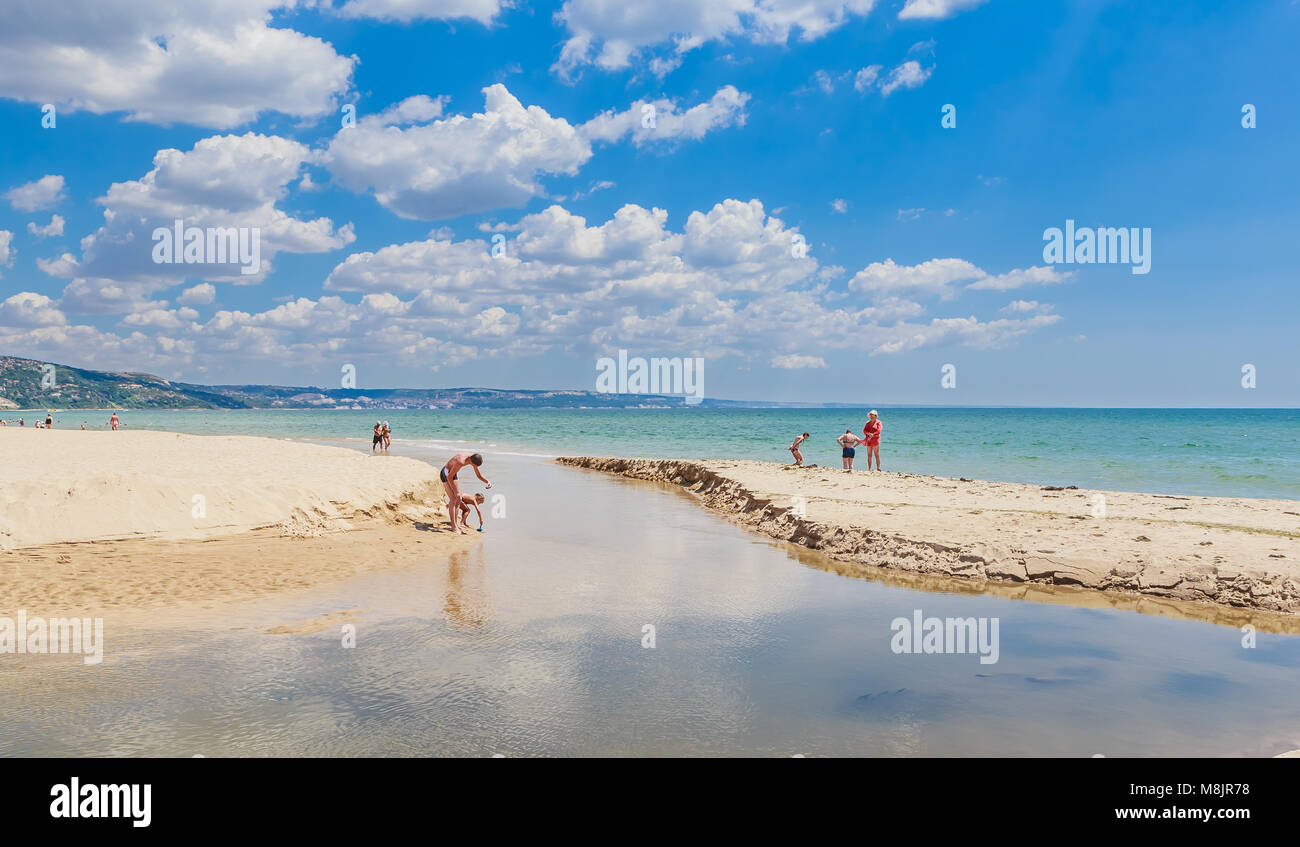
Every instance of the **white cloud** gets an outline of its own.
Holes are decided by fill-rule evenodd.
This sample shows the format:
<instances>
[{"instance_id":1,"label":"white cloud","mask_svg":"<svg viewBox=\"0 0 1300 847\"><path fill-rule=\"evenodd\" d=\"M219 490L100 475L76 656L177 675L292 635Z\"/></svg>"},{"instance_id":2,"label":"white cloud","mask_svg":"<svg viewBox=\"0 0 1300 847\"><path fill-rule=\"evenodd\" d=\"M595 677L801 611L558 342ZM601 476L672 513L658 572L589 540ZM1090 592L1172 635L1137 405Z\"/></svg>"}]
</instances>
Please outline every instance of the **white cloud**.
<instances>
[{"instance_id":1,"label":"white cloud","mask_svg":"<svg viewBox=\"0 0 1300 847\"><path fill-rule=\"evenodd\" d=\"M915 88L923 84L931 75L933 68L923 68L917 60L909 60L894 68L886 79L880 83L880 90L882 95L887 97L899 88Z\"/></svg>"},{"instance_id":2,"label":"white cloud","mask_svg":"<svg viewBox=\"0 0 1300 847\"><path fill-rule=\"evenodd\" d=\"M909 221L919 219L925 211L925 207L917 207L919 208L901 209L897 210L897 219L900 221Z\"/></svg>"},{"instance_id":3,"label":"white cloud","mask_svg":"<svg viewBox=\"0 0 1300 847\"><path fill-rule=\"evenodd\" d=\"M908 0L898 15L899 19L942 19L967 9L971 9L983 4L986 0Z\"/></svg>"},{"instance_id":4,"label":"white cloud","mask_svg":"<svg viewBox=\"0 0 1300 847\"><path fill-rule=\"evenodd\" d=\"M1074 276L1074 271L1058 271L1055 267L1037 266L1024 269L1016 269L1003 274L986 276L975 282L969 287L973 290L983 290L1006 291L1034 285L1046 285L1063 283Z\"/></svg>"},{"instance_id":5,"label":"white cloud","mask_svg":"<svg viewBox=\"0 0 1300 847\"><path fill-rule=\"evenodd\" d=\"M200 283L184 290L176 299L176 302L183 305L206 305L214 302L216 290L214 285L207 283Z\"/></svg>"},{"instance_id":6,"label":"white cloud","mask_svg":"<svg viewBox=\"0 0 1300 847\"><path fill-rule=\"evenodd\" d=\"M746 120L745 107L751 96L729 85L718 90L709 101L699 104L679 113L676 104L666 99L648 102L639 100L624 112L607 111L589 120L578 129L583 136L594 141L614 142L629 135L637 146L650 142L683 139L698 140L710 131L736 125L743 126Z\"/></svg>"},{"instance_id":7,"label":"white cloud","mask_svg":"<svg viewBox=\"0 0 1300 847\"><path fill-rule=\"evenodd\" d=\"M348 0L338 11L341 16L355 18L368 18L405 23L418 20L444 20L471 19L486 25L491 24L496 16L511 3L500 0Z\"/></svg>"},{"instance_id":8,"label":"white cloud","mask_svg":"<svg viewBox=\"0 0 1300 847\"><path fill-rule=\"evenodd\" d=\"M842 198L837 198L831 201L830 206L833 212L843 214L847 212L848 206L848 202Z\"/></svg>"},{"instance_id":9,"label":"white cloud","mask_svg":"<svg viewBox=\"0 0 1300 847\"><path fill-rule=\"evenodd\" d=\"M910 296L930 295L950 299L958 293L958 283L968 283L969 290L992 290L1001 291L1033 285L1059 284L1070 278L1074 272L1061 272L1052 267L1041 266L1014 270L998 275L990 274L965 260L953 258L935 258L914 266L901 266L888 259L883 262L873 263L856 274L849 282L849 289L879 296L905 295Z\"/></svg>"},{"instance_id":10,"label":"white cloud","mask_svg":"<svg viewBox=\"0 0 1300 847\"><path fill-rule=\"evenodd\" d=\"M64 199L65 182L63 175L46 175L38 180L17 186L2 195L16 210L31 212L53 207Z\"/></svg>"},{"instance_id":11,"label":"white cloud","mask_svg":"<svg viewBox=\"0 0 1300 847\"><path fill-rule=\"evenodd\" d=\"M795 33L803 41L813 41L842 25L852 17L867 15L876 0L675 0L665 3L608 2L604 0L567 0L554 17L569 33L554 70L565 76L588 64L608 71L626 68L644 59L653 73L662 76L677 67L685 54L709 42L736 38L764 44L783 44Z\"/></svg>"},{"instance_id":12,"label":"white cloud","mask_svg":"<svg viewBox=\"0 0 1300 847\"><path fill-rule=\"evenodd\" d=\"M62 325L66 322L66 318L49 297L31 292L19 292L0 302L0 326L11 327L41 327Z\"/></svg>"},{"instance_id":13,"label":"white cloud","mask_svg":"<svg viewBox=\"0 0 1300 847\"><path fill-rule=\"evenodd\" d=\"M855 90L861 93L866 91L872 87L877 82L880 73L883 69L883 65L875 64L863 68L858 71L854 78L854 86Z\"/></svg>"},{"instance_id":14,"label":"white cloud","mask_svg":"<svg viewBox=\"0 0 1300 847\"><path fill-rule=\"evenodd\" d=\"M823 357L795 354L772 357L770 363L773 367L783 369L827 368Z\"/></svg>"},{"instance_id":15,"label":"white cloud","mask_svg":"<svg viewBox=\"0 0 1300 847\"><path fill-rule=\"evenodd\" d=\"M59 214L54 214L49 224L43 226L39 226L34 222L28 222L27 227L28 232L38 238L56 237L62 235L64 231L65 220Z\"/></svg>"},{"instance_id":16,"label":"white cloud","mask_svg":"<svg viewBox=\"0 0 1300 847\"><path fill-rule=\"evenodd\" d=\"M306 220L292 217L276 206L312 154L303 144L279 137L248 133L241 136L214 136L199 140L189 152L165 148L154 155L153 168L138 180L112 184L97 202L104 206L104 224L80 241L81 255L37 262L47 274L71 279L61 301L65 311L122 312L157 307L149 295L193 277L254 285L271 272L276 254L329 252L354 241L351 224L336 229L329 218ZM160 264L153 262L154 228L172 227L177 218L194 227L246 228L257 231L261 263L261 273L244 275L237 264Z\"/></svg>"},{"instance_id":17,"label":"white cloud","mask_svg":"<svg viewBox=\"0 0 1300 847\"><path fill-rule=\"evenodd\" d=\"M1036 301L1016 300L1011 302L999 311L1004 314L1045 314L1051 312L1054 308L1049 304L1043 304Z\"/></svg>"},{"instance_id":18,"label":"white cloud","mask_svg":"<svg viewBox=\"0 0 1300 847\"><path fill-rule=\"evenodd\" d=\"M537 179L544 174L574 174L593 155L589 141L564 119L553 117L538 106L524 107L502 84L486 87L484 112L401 127L389 122L395 111L360 119L355 127L342 129L331 140L323 159L336 181L354 192L373 191L377 202L404 218L432 220L519 206L544 193Z\"/></svg>"},{"instance_id":19,"label":"white cloud","mask_svg":"<svg viewBox=\"0 0 1300 847\"><path fill-rule=\"evenodd\" d=\"M12 262L14 252L11 248L13 233L7 230L0 230L0 266L9 266Z\"/></svg>"},{"instance_id":20,"label":"white cloud","mask_svg":"<svg viewBox=\"0 0 1300 847\"><path fill-rule=\"evenodd\" d=\"M337 98L349 88L356 58L340 56L328 42L289 29L269 26L273 11L302 4L292 0L224 0L220 3L178 3L173 0L63 0L57 3L8 3L0 36L0 96L102 114L124 110L132 120L227 128L250 122L263 112L279 112L301 118L315 118L335 112Z\"/></svg>"}]
</instances>

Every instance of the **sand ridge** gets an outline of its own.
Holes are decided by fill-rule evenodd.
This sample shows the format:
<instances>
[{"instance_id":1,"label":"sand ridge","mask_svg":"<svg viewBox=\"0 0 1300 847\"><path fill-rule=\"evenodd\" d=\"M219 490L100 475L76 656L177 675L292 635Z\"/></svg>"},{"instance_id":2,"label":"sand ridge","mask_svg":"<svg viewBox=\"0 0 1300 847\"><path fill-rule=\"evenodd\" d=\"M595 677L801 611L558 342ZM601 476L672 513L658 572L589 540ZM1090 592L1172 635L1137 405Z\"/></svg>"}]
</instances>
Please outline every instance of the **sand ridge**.
<instances>
[{"instance_id":1,"label":"sand ridge","mask_svg":"<svg viewBox=\"0 0 1300 847\"><path fill-rule=\"evenodd\" d=\"M436 468L426 463L400 456L373 456L357 450L249 436L188 435L153 431L89 431L0 427L0 551L51 544L127 538L198 539L245 532L266 527L280 527L288 535L306 537L346 526L351 519L408 511L413 517L437 506L443 495Z\"/></svg>"},{"instance_id":2,"label":"sand ridge","mask_svg":"<svg viewBox=\"0 0 1300 847\"><path fill-rule=\"evenodd\" d=\"M713 510L773 538L815 549L833 559L908 572L1012 583L1062 585L1248 608L1290 615L1300 612L1300 503L1284 500L1179 496L1047 487L886 472L874 473L753 461L702 461L566 457L558 463L685 487ZM1104 498L1105 517L1095 516L1098 495Z\"/></svg>"}]
</instances>

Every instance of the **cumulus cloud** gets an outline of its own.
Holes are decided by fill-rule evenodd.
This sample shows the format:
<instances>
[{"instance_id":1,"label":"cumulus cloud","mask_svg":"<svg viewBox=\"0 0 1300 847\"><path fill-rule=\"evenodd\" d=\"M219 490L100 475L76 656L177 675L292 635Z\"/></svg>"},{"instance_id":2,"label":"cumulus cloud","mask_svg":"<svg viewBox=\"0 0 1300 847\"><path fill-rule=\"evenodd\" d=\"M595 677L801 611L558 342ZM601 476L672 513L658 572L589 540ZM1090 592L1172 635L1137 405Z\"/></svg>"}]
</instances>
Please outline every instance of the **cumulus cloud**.
<instances>
[{"instance_id":1,"label":"cumulus cloud","mask_svg":"<svg viewBox=\"0 0 1300 847\"><path fill-rule=\"evenodd\" d=\"M316 118L335 111L338 97L349 88L356 58L340 56L328 42L289 29L269 26L273 12L299 5L295 0L225 0L221 3L177 3L172 0L63 0L57 3L8 3L0 36L0 96L99 114L123 111L131 120L227 128L250 122L263 112L278 112L301 118Z\"/></svg>"},{"instance_id":2,"label":"cumulus cloud","mask_svg":"<svg viewBox=\"0 0 1300 847\"><path fill-rule=\"evenodd\" d=\"M931 75L933 68L923 68L917 60L908 60L893 69L885 80L880 83L880 91L883 96L888 96L900 88L915 88L923 84Z\"/></svg>"},{"instance_id":3,"label":"cumulus cloud","mask_svg":"<svg viewBox=\"0 0 1300 847\"><path fill-rule=\"evenodd\" d=\"M1001 274L990 274L966 260L951 258L935 258L913 266L898 265L891 259L871 264L855 275L848 283L851 290L878 296L937 296L943 299L952 299L962 287L974 290L1006 290L1032 285L1056 284L1069 279L1073 272L1061 272L1052 267L1034 267L1014 270Z\"/></svg>"},{"instance_id":4,"label":"cumulus cloud","mask_svg":"<svg viewBox=\"0 0 1300 847\"><path fill-rule=\"evenodd\" d=\"M65 181L63 175L45 175L40 179L14 187L3 195L4 199L17 210L31 212L50 208L61 202L64 198Z\"/></svg>"},{"instance_id":5,"label":"cumulus cloud","mask_svg":"<svg viewBox=\"0 0 1300 847\"><path fill-rule=\"evenodd\" d=\"M718 90L710 100L680 112L674 102L664 98L654 101L639 101L623 112L608 111L593 118L580 127L582 134L589 139L607 142L617 141L629 135L637 146L651 142L681 139L698 140L711 131L735 125L744 125L746 118L744 109L751 96L729 85Z\"/></svg>"},{"instance_id":6,"label":"cumulus cloud","mask_svg":"<svg viewBox=\"0 0 1300 847\"><path fill-rule=\"evenodd\" d=\"M7 230L0 230L0 267L9 266L12 262L14 252L11 247L12 243L13 233Z\"/></svg>"},{"instance_id":7,"label":"cumulus cloud","mask_svg":"<svg viewBox=\"0 0 1300 847\"><path fill-rule=\"evenodd\" d=\"M867 91L875 85L884 66L873 64L859 70L854 77L854 86L855 90L861 93Z\"/></svg>"},{"instance_id":8,"label":"cumulus cloud","mask_svg":"<svg viewBox=\"0 0 1300 847\"><path fill-rule=\"evenodd\" d=\"M181 283L190 277L253 285L266 277L278 252L308 253L333 251L354 241L351 225L336 228L330 218L298 219L276 207L312 153L302 144L279 137L250 133L240 136L213 136L198 141L191 150L164 149L156 152L152 169L139 179L114 184L96 201L105 208L103 225L80 241L81 257L67 255L37 262L47 274L70 279L61 301L65 311L122 312L159 307L150 297L155 291ZM260 252L260 272L246 276L238 264L159 264L153 258L155 228L172 228L176 219L191 227L237 229L256 230Z\"/></svg>"},{"instance_id":9,"label":"cumulus cloud","mask_svg":"<svg viewBox=\"0 0 1300 847\"><path fill-rule=\"evenodd\" d=\"M56 237L62 235L64 231L65 220L59 214L53 214L50 223L43 226L39 226L34 222L28 222L27 227L28 232L38 238Z\"/></svg>"},{"instance_id":10,"label":"cumulus cloud","mask_svg":"<svg viewBox=\"0 0 1300 847\"><path fill-rule=\"evenodd\" d=\"M64 325L67 318L49 297L31 292L19 292L0 302L0 326L26 328Z\"/></svg>"},{"instance_id":11,"label":"cumulus cloud","mask_svg":"<svg viewBox=\"0 0 1300 847\"><path fill-rule=\"evenodd\" d=\"M176 302L183 305L206 305L214 302L216 289L211 283L200 283L184 290L181 294L176 297Z\"/></svg>"},{"instance_id":12,"label":"cumulus cloud","mask_svg":"<svg viewBox=\"0 0 1300 847\"><path fill-rule=\"evenodd\" d=\"M949 17L961 11L974 8L982 4L988 0L907 0L898 16L901 20L912 19L940 19Z\"/></svg>"},{"instance_id":13,"label":"cumulus cloud","mask_svg":"<svg viewBox=\"0 0 1300 847\"><path fill-rule=\"evenodd\" d=\"M485 107L479 114L442 117L443 101L422 97L410 98L376 115L364 117L354 126L337 132L321 159L338 183L355 192L372 192L381 205L403 218L433 220L520 206L546 193L540 179L546 175L574 175L593 156L592 142L614 142L630 136L635 144L663 141L698 139L714 129L745 123L744 107L750 96L726 85L707 101L682 111L671 101L637 102L623 112L608 111L577 127L537 106L525 106L500 83L483 88ZM644 120L648 108L653 108L653 121Z\"/></svg>"},{"instance_id":14,"label":"cumulus cloud","mask_svg":"<svg viewBox=\"0 0 1300 847\"><path fill-rule=\"evenodd\" d=\"M485 109L471 116L456 116L427 123L402 120L410 126L394 125L392 111L359 120L355 127L340 130L331 141L322 159L337 182L355 192L373 191L377 202L402 217L414 219L439 219L521 205L544 192L538 180L544 174L573 174L592 157L590 141L564 119L553 117L538 106L525 107L500 83L484 88Z\"/></svg>"},{"instance_id":15,"label":"cumulus cloud","mask_svg":"<svg viewBox=\"0 0 1300 847\"><path fill-rule=\"evenodd\" d=\"M676 68L685 54L710 42L735 38L762 44L783 44L796 34L801 41L814 41L842 25L851 18L868 14L876 0L676 0L670 3L612 3L605 0L567 0L554 17L569 33L553 70L567 77L588 64L604 70L620 70L645 59L651 71L661 76Z\"/></svg>"},{"instance_id":16,"label":"cumulus cloud","mask_svg":"<svg viewBox=\"0 0 1300 847\"><path fill-rule=\"evenodd\" d=\"M342 17L357 18L371 18L379 20L406 23L419 20L446 20L471 19L488 26L510 3L502 0L347 0L337 11Z\"/></svg>"}]
</instances>

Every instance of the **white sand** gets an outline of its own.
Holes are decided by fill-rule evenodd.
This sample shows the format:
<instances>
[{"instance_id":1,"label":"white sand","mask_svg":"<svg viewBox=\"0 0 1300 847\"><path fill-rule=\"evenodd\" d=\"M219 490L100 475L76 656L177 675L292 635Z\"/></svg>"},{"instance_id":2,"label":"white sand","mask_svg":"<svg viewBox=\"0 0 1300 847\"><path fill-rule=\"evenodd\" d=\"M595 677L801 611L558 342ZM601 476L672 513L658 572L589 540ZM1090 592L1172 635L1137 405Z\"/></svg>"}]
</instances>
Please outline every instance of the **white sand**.
<instances>
[{"instance_id":1,"label":"white sand","mask_svg":"<svg viewBox=\"0 0 1300 847\"><path fill-rule=\"evenodd\" d=\"M398 456L375 456L348 449L245 436L197 436L145 431L116 432L0 427L0 551L57 543L129 538L192 539L237 533L280 524L287 534L312 535L328 528L340 528L353 517L423 500L424 515L439 496L438 470L425 463Z\"/></svg>"}]
</instances>

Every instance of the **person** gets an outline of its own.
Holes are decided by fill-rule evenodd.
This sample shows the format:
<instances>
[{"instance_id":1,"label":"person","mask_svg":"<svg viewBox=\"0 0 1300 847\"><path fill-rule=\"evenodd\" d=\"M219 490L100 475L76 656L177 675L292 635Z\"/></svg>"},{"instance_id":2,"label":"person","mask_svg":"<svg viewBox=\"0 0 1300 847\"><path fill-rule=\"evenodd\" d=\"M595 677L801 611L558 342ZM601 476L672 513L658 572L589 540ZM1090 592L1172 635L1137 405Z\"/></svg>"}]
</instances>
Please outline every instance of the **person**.
<instances>
[{"instance_id":1,"label":"person","mask_svg":"<svg viewBox=\"0 0 1300 847\"><path fill-rule=\"evenodd\" d=\"M800 444L809 438L809 433L805 432L800 436L796 437L788 449L792 454L795 460L793 466L802 466L803 457L799 449Z\"/></svg>"},{"instance_id":2,"label":"person","mask_svg":"<svg viewBox=\"0 0 1300 847\"><path fill-rule=\"evenodd\" d=\"M485 502L485 496L481 493L477 493L473 495L462 494L460 498L460 521L462 526L467 526L467 519L471 505L477 514L479 523L478 529L479 533L483 531L483 518L478 506Z\"/></svg>"},{"instance_id":3,"label":"person","mask_svg":"<svg viewBox=\"0 0 1300 847\"><path fill-rule=\"evenodd\" d=\"M850 429L846 429L845 433L836 440L842 447L842 455L843 469L846 471L852 471L853 463L855 456L855 446L862 441L853 435Z\"/></svg>"},{"instance_id":4,"label":"person","mask_svg":"<svg viewBox=\"0 0 1300 847\"><path fill-rule=\"evenodd\" d=\"M387 453L391 443L391 429L388 422L384 420L383 424L382 435L383 436L382 447L383 451Z\"/></svg>"},{"instance_id":5,"label":"person","mask_svg":"<svg viewBox=\"0 0 1300 847\"><path fill-rule=\"evenodd\" d=\"M864 435L863 442L867 448L868 471L871 470L873 456L875 461L875 469L878 471L882 470L880 463L880 441L883 428L883 422L879 420L877 411L872 409L869 413L869 419L864 426Z\"/></svg>"},{"instance_id":6,"label":"person","mask_svg":"<svg viewBox=\"0 0 1300 847\"><path fill-rule=\"evenodd\" d=\"M484 477L479 469L483 461L483 456L478 453L459 453L449 459L442 469L439 477L443 483L448 496L447 508L452 529L460 534L464 534L464 530L458 523L458 513L461 502L461 495L457 480L457 474L467 465L471 466L476 476L490 489L492 484Z\"/></svg>"},{"instance_id":7,"label":"person","mask_svg":"<svg viewBox=\"0 0 1300 847\"><path fill-rule=\"evenodd\" d=\"M372 455L382 444L383 435L382 432L382 422L377 420L373 428L372 443Z\"/></svg>"},{"instance_id":8,"label":"person","mask_svg":"<svg viewBox=\"0 0 1300 847\"><path fill-rule=\"evenodd\" d=\"M112 431L116 431L118 429L120 421L118 416L116 412L113 412L109 421Z\"/></svg>"},{"instance_id":9,"label":"person","mask_svg":"<svg viewBox=\"0 0 1300 847\"><path fill-rule=\"evenodd\" d=\"M53 422L52 413L47 413L44 423L46 429L53 429Z\"/></svg>"},{"instance_id":10,"label":"person","mask_svg":"<svg viewBox=\"0 0 1300 847\"><path fill-rule=\"evenodd\" d=\"M21 417L20 417L19 421L19 425L21 426L25 426L25 419Z\"/></svg>"},{"instance_id":11,"label":"person","mask_svg":"<svg viewBox=\"0 0 1300 847\"><path fill-rule=\"evenodd\" d=\"M83 421L83 422L80 427L82 431L86 431L86 422Z\"/></svg>"}]
</instances>

